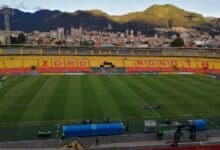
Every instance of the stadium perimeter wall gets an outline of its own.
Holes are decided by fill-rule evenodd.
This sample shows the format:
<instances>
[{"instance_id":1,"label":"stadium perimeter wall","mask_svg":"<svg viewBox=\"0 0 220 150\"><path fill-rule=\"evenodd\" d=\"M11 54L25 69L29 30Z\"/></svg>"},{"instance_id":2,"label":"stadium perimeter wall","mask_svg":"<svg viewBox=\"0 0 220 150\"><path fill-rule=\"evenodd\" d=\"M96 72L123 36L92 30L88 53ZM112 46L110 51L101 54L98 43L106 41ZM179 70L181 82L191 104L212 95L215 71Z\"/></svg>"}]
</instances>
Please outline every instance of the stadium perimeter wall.
<instances>
[{"instance_id":1,"label":"stadium perimeter wall","mask_svg":"<svg viewBox=\"0 0 220 150\"><path fill-rule=\"evenodd\" d=\"M190 146L176 147L170 147L156 148L143 148L143 150L220 150L220 145L210 145L208 146Z\"/></svg>"},{"instance_id":2,"label":"stadium perimeter wall","mask_svg":"<svg viewBox=\"0 0 220 150\"><path fill-rule=\"evenodd\" d=\"M125 57L119 56L31 56L27 55L25 56L0 56L0 74L16 74L29 73L35 71L41 73L98 73L102 72L104 73L108 72L131 73L136 73L143 72L141 73L150 72L175 72L173 73L184 72L204 73L213 74L220 74L220 59L216 58L209 58L187 57L135 57L129 56Z\"/></svg>"}]
</instances>

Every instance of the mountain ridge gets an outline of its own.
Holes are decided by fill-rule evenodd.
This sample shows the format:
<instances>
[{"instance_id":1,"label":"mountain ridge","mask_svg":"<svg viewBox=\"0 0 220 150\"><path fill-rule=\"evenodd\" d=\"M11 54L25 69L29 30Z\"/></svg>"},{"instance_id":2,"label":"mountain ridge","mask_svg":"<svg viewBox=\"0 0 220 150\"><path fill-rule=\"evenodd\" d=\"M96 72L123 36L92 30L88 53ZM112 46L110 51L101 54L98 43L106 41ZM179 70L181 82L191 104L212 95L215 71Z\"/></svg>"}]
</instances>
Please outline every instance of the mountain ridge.
<instances>
[{"instance_id":1,"label":"mountain ridge","mask_svg":"<svg viewBox=\"0 0 220 150\"><path fill-rule=\"evenodd\" d=\"M25 12L21 11L17 9L14 9L14 16L11 17L11 26L12 30L19 30L27 32L30 32L34 30L47 31L55 29L62 26L67 29L73 26L77 27L81 26L85 28L99 30L106 30L109 24L114 28L111 30L119 31L127 29L141 30L143 33L150 32L154 32L153 28L158 27L166 28L173 27L183 27L187 28L191 27L196 28L200 30L209 30L212 32L213 28L220 31L218 23L219 18L205 17L198 13L187 11L170 4L166 4L164 5L153 5L142 11L133 12L122 15L110 15L102 11L97 9L87 10L80 10L73 12L62 12L58 10L48 10L46 9L37 11L33 13ZM1 14L0 19L0 29L3 29L3 17ZM186 17L191 15L193 18L191 22Z\"/></svg>"}]
</instances>

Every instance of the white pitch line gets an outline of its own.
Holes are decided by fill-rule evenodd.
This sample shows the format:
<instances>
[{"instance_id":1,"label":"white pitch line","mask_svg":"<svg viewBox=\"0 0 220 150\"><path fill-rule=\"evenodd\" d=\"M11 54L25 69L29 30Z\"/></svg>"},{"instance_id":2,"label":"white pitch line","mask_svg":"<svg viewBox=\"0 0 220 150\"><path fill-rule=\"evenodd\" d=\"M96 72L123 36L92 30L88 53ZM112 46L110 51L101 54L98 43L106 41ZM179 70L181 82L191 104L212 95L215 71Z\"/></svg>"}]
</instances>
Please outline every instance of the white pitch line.
<instances>
[{"instance_id":1,"label":"white pitch line","mask_svg":"<svg viewBox=\"0 0 220 150\"><path fill-rule=\"evenodd\" d=\"M15 123L18 124L36 124L40 123L38 124L50 123L54 123L61 124L67 122L76 122L76 123L81 121L83 120L77 119L74 120L74 119L71 120L61 120L47 121L20 121ZM0 125L6 125L11 123L4 122L0 122Z\"/></svg>"},{"instance_id":2,"label":"white pitch line","mask_svg":"<svg viewBox=\"0 0 220 150\"><path fill-rule=\"evenodd\" d=\"M146 106L150 105L148 104L146 104L148 103L144 101L140 96L136 95L142 103ZM158 117L162 117L161 116L156 110L152 109L149 110L152 110Z\"/></svg>"},{"instance_id":3,"label":"white pitch line","mask_svg":"<svg viewBox=\"0 0 220 150\"><path fill-rule=\"evenodd\" d=\"M18 86L21 84L16 84L15 86L11 88L5 93L4 93L2 97L4 97L12 90L18 88ZM0 108L1 107L4 105L0 104Z\"/></svg>"},{"instance_id":4,"label":"white pitch line","mask_svg":"<svg viewBox=\"0 0 220 150\"><path fill-rule=\"evenodd\" d=\"M21 84L17 84L12 88L10 88L7 92L3 94L3 97L8 94L11 90L18 88L18 86Z\"/></svg>"},{"instance_id":5,"label":"white pitch line","mask_svg":"<svg viewBox=\"0 0 220 150\"><path fill-rule=\"evenodd\" d=\"M31 106L36 102L37 98L40 94L41 90L47 85L49 78L48 78L43 85L38 91L34 98L32 100L30 104L29 105Z\"/></svg>"}]
</instances>

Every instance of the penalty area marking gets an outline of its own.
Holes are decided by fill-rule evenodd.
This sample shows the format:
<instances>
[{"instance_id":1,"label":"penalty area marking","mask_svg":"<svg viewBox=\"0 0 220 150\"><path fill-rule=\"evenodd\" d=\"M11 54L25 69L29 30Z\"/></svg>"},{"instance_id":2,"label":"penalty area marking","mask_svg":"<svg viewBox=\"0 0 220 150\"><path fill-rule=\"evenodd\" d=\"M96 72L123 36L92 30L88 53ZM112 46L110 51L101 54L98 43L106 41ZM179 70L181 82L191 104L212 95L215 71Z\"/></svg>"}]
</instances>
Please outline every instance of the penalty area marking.
<instances>
[{"instance_id":1,"label":"penalty area marking","mask_svg":"<svg viewBox=\"0 0 220 150\"><path fill-rule=\"evenodd\" d=\"M18 124L36 124L34 125L39 124L55 123L63 123L67 122L65 123L72 122L76 122L77 123L83 121L79 119L72 120L74 119L70 120L61 120L47 121L19 121L15 123ZM12 123L4 122L0 122L0 125L5 125L10 124Z\"/></svg>"},{"instance_id":2,"label":"penalty area marking","mask_svg":"<svg viewBox=\"0 0 220 150\"><path fill-rule=\"evenodd\" d=\"M20 84L15 84L15 86L11 88L5 93L4 92L3 97L9 93L10 93L10 91L15 89L19 87Z\"/></svg>"},{"instance_id":3,"label":"penalty area marking","mask_svg":"<svg viewBox=\"0 0 220 150\"><path fill-rule=\"evenodd\" d=\"M141 97L136 94L135 93L136 96L141 102L142 103L146 106L150 105L148 104L146 104L148 103L144 101ZM153 113L156 114L157 117L162 117L156 110L152 109L149 110L152 110Z\"/></svg>"},{"instance_id":4,"label":"penalty area marking","mask_svg":"<svg viewBox=\"0 0 220 150\"><path fill-rule=\"evenodd\" d=\"M148 106L150 105L142 99L135 91L133 95L135 95L143 105ZM161 118L162 117L156 110L152 109L150 109L157 117ZM127 85L126 87L130 89Z\"/></svg>"},{"instance_id":5,"label":"penalty area marking","mask_svg":"<svg viewBox=\"0 0 220 150\"><path fill-rule=\"evenodd\" d=\"M45 87L47 84L49 80L49 78L48 78L43 85L38 91L34 98L32 100L30 104L28 105L32 106L36 101L38 97L39 96L42 89L45 88Z\"/></svg>"}]
</instances>

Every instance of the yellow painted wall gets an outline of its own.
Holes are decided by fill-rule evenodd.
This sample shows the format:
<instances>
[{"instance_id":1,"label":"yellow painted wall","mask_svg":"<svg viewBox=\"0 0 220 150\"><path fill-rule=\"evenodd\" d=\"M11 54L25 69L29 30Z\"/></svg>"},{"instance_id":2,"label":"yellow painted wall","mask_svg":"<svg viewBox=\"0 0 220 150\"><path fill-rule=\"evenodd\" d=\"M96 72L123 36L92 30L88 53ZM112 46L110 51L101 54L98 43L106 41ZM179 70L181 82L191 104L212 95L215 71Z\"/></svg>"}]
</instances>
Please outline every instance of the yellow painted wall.
<instances>
[{"instance_id":1,"label":"yellow painted wall","mask_svg":"<svg viewBox=\"0 0 220 150\"><path fill-rule=\"evenodd\" d=\"M101 57L93 56L85 56L87 57L81 56L0 56L0 69L5 68L3 67L10 68L19 68L21 67L28 68L32 66L36 66L37 68L42 67L94 67L98 67L103 64L104 61L111 62L117 67L148 67L155 68L153 67L168 68L174 66L174 65L179 68L203 68L203 66L207 65L207 61L208 63L208 68L211 69L220 69L220 59L215 58L211 59L203 58L195 58L173 57L119 57L117 56L113 57L109 57L99 56Z\"/></svg>"}]
</instances>

